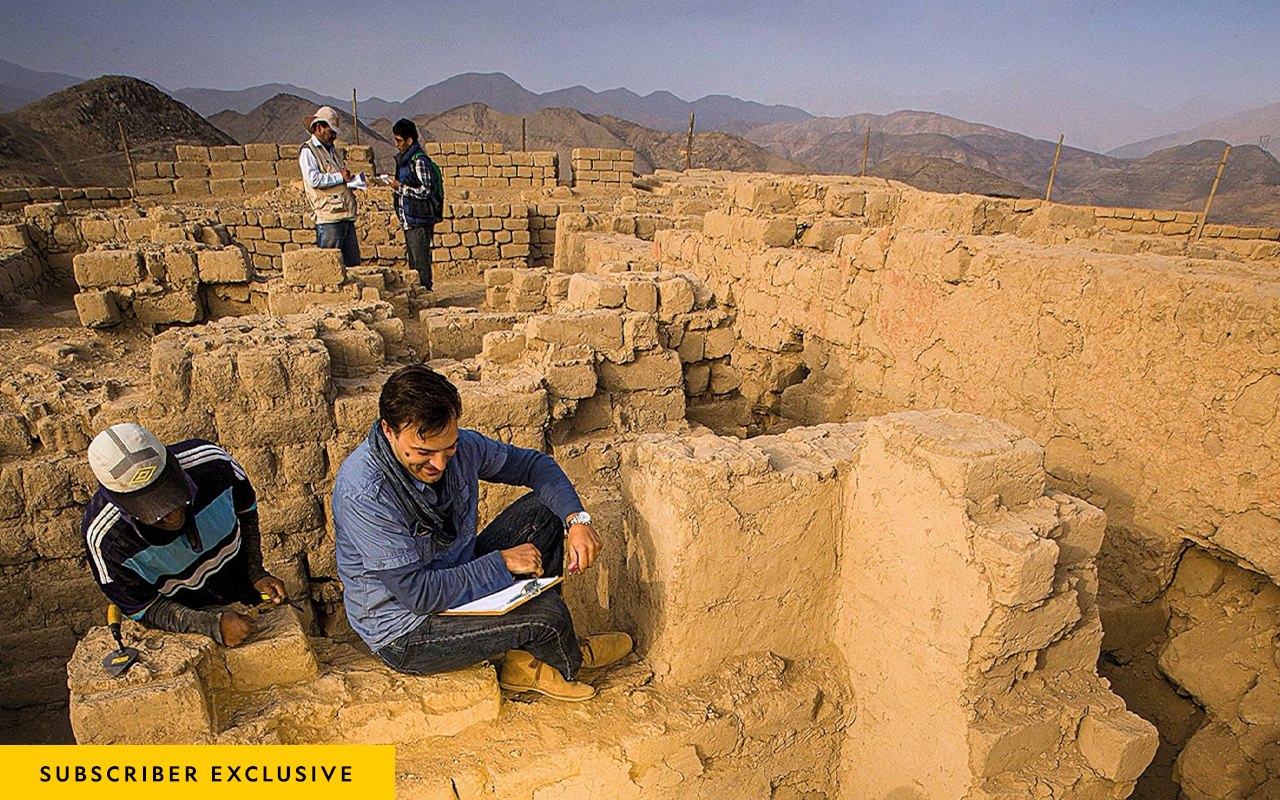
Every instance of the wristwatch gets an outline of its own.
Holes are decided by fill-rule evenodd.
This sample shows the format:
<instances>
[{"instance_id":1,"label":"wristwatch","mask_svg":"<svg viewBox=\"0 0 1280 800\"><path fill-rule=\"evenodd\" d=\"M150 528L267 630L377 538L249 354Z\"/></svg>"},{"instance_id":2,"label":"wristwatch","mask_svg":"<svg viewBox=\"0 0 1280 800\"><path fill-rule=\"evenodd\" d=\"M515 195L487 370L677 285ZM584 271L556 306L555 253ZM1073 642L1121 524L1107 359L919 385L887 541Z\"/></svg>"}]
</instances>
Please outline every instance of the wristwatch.
<instances>
[{"instance_id":1,"label":"wristwatch","mask_svg":"<svg viewBox=\"0 0 1280 800\"><path fill-rule=\"evenodd\" d=\"M592 519L589 513L585 511L580 511L570 516L566 521L566 526L570 526L580 524L590 525L592 523Z\"/></svg>"}]
</instances>

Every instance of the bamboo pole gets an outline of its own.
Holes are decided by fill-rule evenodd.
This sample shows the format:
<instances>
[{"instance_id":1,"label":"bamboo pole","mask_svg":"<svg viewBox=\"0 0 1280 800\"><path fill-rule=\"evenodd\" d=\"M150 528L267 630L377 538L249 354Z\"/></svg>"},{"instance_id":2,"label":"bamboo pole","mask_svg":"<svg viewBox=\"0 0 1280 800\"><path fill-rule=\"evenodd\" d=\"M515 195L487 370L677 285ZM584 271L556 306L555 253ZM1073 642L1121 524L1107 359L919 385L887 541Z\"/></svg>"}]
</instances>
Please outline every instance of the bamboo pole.
<instances>
[{"instance_id":1,"label":"bamboo pole","mask_svg":"<svg viewBox=\"0 0 1280 800\"><path fill-rule=\"evenodd\" d=\"M691 169L694 123L694 113L690 112L689 125L687 138L686 157L685 171L689 171Z\"/></svg>"},{"instance_id":2,"label":"bamboo pole","mask_svg":"<svg viewBox=\"0 0 1280 800\"><path fill-rule=\"evenodd\" d=\"M862 178L866 176L866 172L869 152L869 146L871 131L870 125L868 123L864 144L864 153L862 161L861 174Z\"/></svg>"},{"instance_id":3,"label":"bamboo pole","mask_svg":"<svg viewBox=\"0 0 1280 800\"><path fill-rule=\"evenodd\" d=\"M130 183L136 195L137 189L137 182L136 173L128 146L122 122L118 120L118 127L122 143L122 147L126 160L130 175Z\"/></svg>"},{"instance_id":4,"label":"bamboo pole","mask_svg":"<svg viewBox=\"0 0 1280 800\"><path fill-rule=\"evenodd\" d=\"M1049 202L1058 164L1064 138L1065 134L1061 134L1058 142L1045 196L1045 202Z\"/></svg>"},{"instance_id":5,"label":"bamboo pole","mask_svg":"<svg viewBox=\"0 0 1280 800\"><path fill-rule=\"evenodd\" d=\"M359 136L359 129L357 107L357 102L356 91L353 87L352 94L352 109L354 136L354 144L359 145L360 141Z\"/></svg>"},{"instance_id":6,"label":"bamboo pole","mask_svg":"<svg viewBox=\"0 0 1280 800\"><path fill-rule=\"evenodd\" d=\"M1201 237L1207 218L1211 204L1217 189L1229 154L1231 150L1231 146L1227 145L1221 160L1214 180L1196 231L1195 240L1199 241Z\"/></svg>"},{"instance_id":7,"label":"bamboo pole","mask_svg":"<svg viewBox=\"0 0 1280 800\"><path fill-rule=\"evenodd\" d=\"M521 141L520 152L527 152L526 141L526 118L522 117L521 122Z\"/></svg>"}]
</instances>

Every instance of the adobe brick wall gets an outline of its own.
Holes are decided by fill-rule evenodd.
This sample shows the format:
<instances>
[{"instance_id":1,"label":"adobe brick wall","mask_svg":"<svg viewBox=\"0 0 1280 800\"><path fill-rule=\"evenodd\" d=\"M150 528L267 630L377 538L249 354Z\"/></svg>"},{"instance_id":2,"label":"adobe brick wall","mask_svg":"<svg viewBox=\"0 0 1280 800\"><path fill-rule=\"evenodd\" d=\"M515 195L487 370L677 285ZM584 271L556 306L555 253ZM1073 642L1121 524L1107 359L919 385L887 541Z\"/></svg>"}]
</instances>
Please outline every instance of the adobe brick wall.
<instances>
[{"instance_id":1,"label":"adobe brick wall","mask_svg":"<svg viewBox=\"0 0 1280 800\"><path fill-rule=\"evenodd\" d=\"M635 151L629 150L602 148L574 148L571 152L571 164L574 185L584 187L616 188L630 185L635 169Z\"/></svg>"}]
</instances>

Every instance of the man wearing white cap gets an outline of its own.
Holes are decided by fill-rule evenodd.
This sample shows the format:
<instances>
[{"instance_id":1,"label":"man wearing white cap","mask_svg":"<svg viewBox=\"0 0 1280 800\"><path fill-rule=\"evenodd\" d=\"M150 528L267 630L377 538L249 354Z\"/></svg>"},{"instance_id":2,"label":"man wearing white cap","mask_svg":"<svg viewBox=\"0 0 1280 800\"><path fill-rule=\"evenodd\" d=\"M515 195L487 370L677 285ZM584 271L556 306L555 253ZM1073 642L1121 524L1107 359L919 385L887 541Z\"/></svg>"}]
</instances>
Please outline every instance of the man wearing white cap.
<instances>
[{"instance_id":1,"label":"man wearing white cap","mask_svg":"<svg viewBox=\"0 0 1280 800\"><path fill-rule=\"evenodd\" d=\"M256 495L241 466L227 452L209 442L195 438L167 447L151 432L133 423L120 423L100 432L88 447L89 463L100 486L87 505L81 526L93 575L108 598L130 617L152 627L178 632L200 632L229 647L240 643L255 629L251 618L232 611L205 611L201 608L239 602L256 606L264 594L277 604L288 598L284 585L262 568Z\"/></svg>"},{"instance_id":2,"label":"man wearing white cap","mask_svg":"<svg viewBox=\"0 0 1280 800\"><path fill-rule=\"evenodd\" d=\"M321 106L307 124L312 136L300 147L299 162L306 194L315 216L318 248L340 248L345 266L352 267L360 264L360 254L355 226L356 202L354 194L346 183L353 177L333 145L340 134L338 114L331 106Z\"/></svg>"}]
</instances>

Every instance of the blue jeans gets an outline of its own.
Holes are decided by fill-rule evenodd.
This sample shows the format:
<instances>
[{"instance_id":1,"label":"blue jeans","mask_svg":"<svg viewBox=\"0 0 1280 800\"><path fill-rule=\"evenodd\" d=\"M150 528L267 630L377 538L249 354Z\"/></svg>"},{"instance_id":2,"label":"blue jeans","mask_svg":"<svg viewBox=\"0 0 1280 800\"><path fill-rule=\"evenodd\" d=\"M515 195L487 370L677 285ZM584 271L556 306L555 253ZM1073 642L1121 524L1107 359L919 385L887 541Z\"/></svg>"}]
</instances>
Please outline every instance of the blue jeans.
<instances>
[{"instance_id":1,"label":"blue jeans","mask_svg":"<svg viewBox=\"0 0 1280 800\"><path fill-rule=\"evenodd\" d=\"M354 220L344 220L330 223L316 223L316 246L320 248L332 248L341 249L344 265L350 267L359 266L361 259Z\"/></svg>"},{"instance_id":2,"label":"blue jeans","mask_svg":"<svg viewBox=\"0 0 1280 800\"><path fill-rule=\"evenodd\" d=\"M581 666L582 657L569 611L556 587L499 616L428 616L414 629L381 648L377 654L387 665L399 671L416 674L429 674L461 669L511 649L525 650L541 661L557 668L567 680L573 680ZM477 558L491 552L530 542L540 549L545 578L562 574L564 554L564 523L531 493L519 499L495 518L478 537L475 554Z\"/></svg>"}]
</instances>

